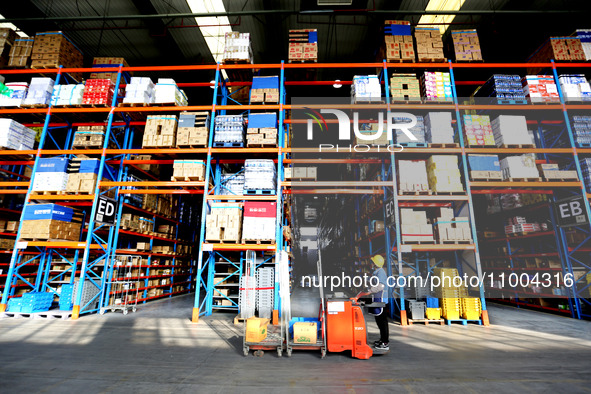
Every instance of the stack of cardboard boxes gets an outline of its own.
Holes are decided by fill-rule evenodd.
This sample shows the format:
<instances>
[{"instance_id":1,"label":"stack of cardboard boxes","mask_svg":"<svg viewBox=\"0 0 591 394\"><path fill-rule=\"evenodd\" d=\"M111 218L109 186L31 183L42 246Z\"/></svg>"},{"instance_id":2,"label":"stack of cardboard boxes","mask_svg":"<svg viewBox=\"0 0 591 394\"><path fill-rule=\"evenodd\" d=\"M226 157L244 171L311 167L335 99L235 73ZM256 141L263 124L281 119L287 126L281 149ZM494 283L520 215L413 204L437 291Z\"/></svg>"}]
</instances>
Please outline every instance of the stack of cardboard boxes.
<instances>
[{"instance_id":1,"label":"stack of cardboard boxes","mask_svg":"<svg viewBox=\"0 0 591 394\"><path fill-rule=\"evenodd\" d=\"M506 235L527 233L544 231L548 231L548 224L543 222L542 223L534 222L530 222L526 217L520 216L515 216L506 219L506 225L504 226L504 230Z\"/></svg>"},{"instance_id":2,"label":"stack of cardboard boxes","mask_svg":"<svg viewBox=\"0 0 591 394\"><path fill-rule=\"evenodd\" d=\"M559 102L559 96L556 84L552 75L526 75L522 80L522 84L525 95L533 103Z\"/></svg>"},{"instance_id":3,"label":"stack of cardboard boxes","mask_svg":"<svg viewBox=\"0 0 591 394\"><path fill-rule=\"evenodd\" d=\"M415 62L415 53L410 23L409 21L386 20L384 29L385 33L385 57L388 62Z\"/></svg>"},{"instance_id":4,"label":"stack of cardboard boxes","mask_svg":"<svg viewBox=\"0 0 591 394\"><path fill-rule=\"evenodd\" d=\"M452 125L452 114L449 112L430 112L424 117L425 131L425 141L431 144L450 144L454 143L454 129Z\"/></svg>"},{"instance_id":5,"label":"stack of cardboard boxes","mask_svg":"<svg viewBox=\"0 0 591 394\"><path fill-rule=\"evenodd\" d=\"M576 143L578 147L586 147L591 145L591 116L572 116L571 121L571 126L573 131L573 135Z\"/></svg>"},{"instance_id":6,"label":"stack of cardboard boxes","mask_svg":"<svg viewBox=\"0 0 591 394\"><path fill-rule=\"evenodd\" d=\"M539 173L536 164L536 155L531 153L518 156L510 156L503 158L500 162L501 169L504 180L517 179L539 179Z\"/></svg>"},{"instance_id":7,"label":"stack of cardboard boxes","mask_svg":"<svg viewBox=\"0 0 591 394\"><path fill-rule=\"evenodd\" d=\"M421 28L417 27L415 30L415 38L417 46L417 57L419 62L427 61L431 62L435 61L440 62L444 62L447 60L444 55L443 48L443 44L441 34L439 28Z\"/></svg>"},{"instance_id":8,"label":"stack of cardboard boxes","mask_svg":"<svg viewBox=\"0 0 591 394\"><path fill-rule=\"evenodd\" d=\"M429 184L425 161L423 160L398 160L399 191L404 193L429 192Z\"/></svg>"},{"instance_id":9,"label":"stack of cardboard boxes","mask_svg":"<svg viewBox=\"0 0 591 394\"><path fill-rule=\"evenodd\" d=\"M448 102L453 100L450 73L444 72L425 72L421 78L421 85L423 96L428 101L439 101Z\"/></svg>"},{"instance_id":10,"label":"stack of cardboard boxes","mask_svg":"<svg viewBox=\"0 0 591 394\"><path fill-rule=\"evenodd\" d=\"M356 144L363 145L378 145L382 146L389 145L388 135L387 130L387 126L386 122L381 125L377 122L373 122L369 123L364 123L359 126L360 137L356 132L355 137ZM381 134L378 134L381 126Z\"/></svg>"},{"instance_id":11,"label":"stack of cardboard boxes","mask_svg":"<svg viewBox=\"0 0 591 394\"><path fill-rule=\"evenodd\" d=\"M495 146L495 140L492 129L492 126L490 122L490 117L487 115L463 115L463 120L467 146Z\"/></svg>"},{"instance_id":12,"label":"stack of cardboard boxes","mask_svg":"<svg viewBox=\"0 0 591 394\"><path fill-rule=\"evenodd\" d=\"M46 240L51 239L79 241L82 222L82 214L75 211L71 208L55 204L29 204L25 206L23 214L23 221L21 229L21 239L39 239Z\"/></svg>"},{"instance_id":13,"label":"stack of cardboard boxes","mask_svg":"<svg viewBox=\"0 0 591 394\"><path fill-rule=\"evenodd\" d=\"M3 118L5 119L0 119L0 147L5 148L19 150L29 150L33 149L35 141L35 131L34 131L11 119Z\"/></svg>"},{"instance_id":14,"label":"stack of cardboard boxes","mask_svg":"<svg viewBox=\"0 0 591 394\"><path fill-rule=\"evenodd\" d=\"M394 123L399 124L412 124L413 120L416 122L414 126L404 129L410 133L409 135L400 128L396 128L395 138L397 144L409 145L412 146L412 144L426 144L425 135L425 127L424 120L423 116L415 115L413 119L409 117L405 116L394 116L393 119ZM410 134L415 138L411 139Z\"/></svg>"},{"instance_id":15,"label":"stack of cardboard boxes","mask_svg":"<svg viewBox=\"0 0 591 394\"><path fill-rule=\"evenodd\" d=\"M83 55L79 49L61 32L45 32L36 34L31 57L32 61L31 68L58 68L60 65L69 68L81 68L83 65ZM82 76L79 72L75 74L70 74L75 80L80 80Z\"/></svg>"},{"instance_id":16,"label":"stack of cardboard boxes","mask_svg":"<svg viewBox=\"0 0 591 394\"><path fill-rule=\"evenodd\" d=\"M586 59L584 50L579 37L551 37L545 43L532 54L528 60L528 62L535 63L543 63L551 60L566 61L585 61Z\"/></svg>"},{"instance_id":17,"label":"stack of cardboard boxes","mask_svg":"<svg viewBox=\"0 0 591 394\"><path fill-rule=\"evenodd\" d=\"M250 33L229 32L225 34L225 44L222 62L242 62L252 63L252 52L250 42Z\"/></svg>"},{"instance_id":18,"label":"stack of cardboard boxes","mask_svg":"<svg viewBox=\"0 0 591 394\"><path fill-rule=\"evenodd\" d=\"M436 193L441 192L463 192L464 190L461 180L461 176L458 166L458 157L454 155L432 155L427 161L427 166L429 186L432 191Z\"/></svg>"},{"instance_id":19,"label":"stack of cardboard boxes","mask_svg":"<svg viewBox=\"0 0 591 394\"><path fill-rule=\"evenodd\" d=\"M93 68L108 68L119 67L122 63L123 67L129 67L129 66L123 57L95 57L93 60ZM98 70L90 74L90 79L108 79L115 83L116 83L118 72L101 72ZM128 75L131 73L127 72L122 73ZM121 83L125 82L122 78Z\"/></svg>"},{"instance_id":20,"label":"stack of cardboard boxes","mask_svg":"<svg viewBox=\"0 0 591 394\"><path fill-rule=\"evenodd\" d=\"M277 146L277 113L257 113L259 114L251 113L248 119L248 125L246 137L247 146L249 147L253 146L272 147Z\"/></svg>"},{"instance_id":21,"label":"stack of cardboard boxes","mask_svg":"<svg viewBox=\"0 0 591 394\"><path fill-rule=\"evenodd\" d=\"M586 60L591 60L591 29L577 29L576 32L577 37L580 39L583 50Z\"/></svg>"},{"instance_id":22,"label":"stack of cardboard boxes","mask_svg":"<svg viewBox=\"0 0 591 394\"><path fill-rule=\"evenodd\" d=\"M284 176L285 180L317 180L317 167L302 167L298 165L293 167L284 167Z\"/></svg>"},{"instance_id":23,"label":"stack of cardboard boxes","mask_svg":"<svg viewBox=\"0 0 591 394\"><path fill-rule=\"evenodd\" d=\"M454 214L453 208L438 208L438 214L434 224L435 231L437 235L438 243L442 244L447 243L468 242L472 241L471 229L468 217L455 217Z\"/></svg>"},{"instance_id":24,"label":"stack of cardboard boxes","mask_svg":"<svg viewBox=\"0 0 591 394\"><path fill-rule=\"evenodd\" d=\"M463 30L452 31L451 33L454 49L456 62L468 61L466 62L475 61L483 61L481 50L477 33L475 29Z\"/></svg>"},{"instance_id":25,"label":"stack of cardboard boxes","mask_svg":"<svg viewBox=\"0 0 591 394\"><path fill-rule=\"evenodd\" d=\"M100 125L98 126L79 126L75 132L73 141L72 148L81 148L85 149L92 148L102 148L103 146L105 134L105 125Z\"/></svg>"},{"instance_id":26,"label":"stack of cardboard boxes","mask_svg":"<svg viewBox=\"0 0 591 394\"><path fill-rule=\"evenodd\" d=\"M559 76L559 81L562 93L566 101L591 101L591 86L587 80L585 74L567 74Z\"/></svg>"},{"instance_id":27,"label":"stack of cardboard boxes","mask_svg":"<svg viewBox=\"0 0 591 394\"><path fill-rule=\"evenodd\" d=\"M12 221L0 220L0 232L8 232L13 233L17 232L19 223L19 221Z\"/></svg>"},{"instance_id":28,"label":"stack of cardboard boxes","mask_svg":"<svg viewBox=\"0 0 591 394\"><path fill-rule=\"evenodd\" d=\"M276 225L276 202L269 202L247 201L244 204L244 213L242 237L242 242L244 243L248 241L275 241Z\"/></svg>"},{"instance_id":29,"label":"stack of cardboard boxes","mask_svg":"<svg viewBox=\"0 0 591 394\"><path fill-rule=\"evenodd\" d=\"M470 169L470 176L472 180L502 180L502 175L498 155L487 155L473 154L468 156L468 161Z\"/></svg>"},{"instance_id":30,"label":"stack of cardboard boxes","mask_svg":"<svg viewBox=\"0 0 591 394\"><path fill-rule=\"evenodd\" d=\"M171 178L172 181L203 181L205 177L205 166L203 160L174 160L173 167L173 174Z\"/></svg>"},{"instance_id":31,"label":"stack of cardboard boxes","mask_svg":"<svg viewBox=\"0 0 591 394\"><path fill-rule=\"evenodd\" d=\"M538 164L538 169L542 174L544 179L550 181L555 181L570 180L577 181L579 180L578 175L576 170L560 170L558 164L548 164L544 163L542 164Z\"/></svg>"},{"instance_id":32,"label":"stack of cardboard boxes","mask_svg":"<svg viewBox=\"0 0 591 394\"><path fill-rule=\"evenodd\" d=\"M188 100L183 90L179 89L174 79L166 78L159 78L155 86L154 95L154 103L159 104L164 104L174 106L185 106L188 104Z\"/></svg>"},{"instance_id":33,"label":"stack of cardboard boxes","mask_svg":"<svg viewBox=\"0 0 591 394\"><path fill-rule=\"evenodd\" d=\"M496 97L498 102L504 103L499 100L521 100L518 102L508 102L511 103L526 103L524 91L522 86L521 77L518 75L495 74L487 80L485 84L478 88L474 93L475 97Z\"/></svg>"},{"instance_id":34,"label":"stack of cardboard boxes","mask_svg":"<svg viewBox=\"0 0 591 394\"><path fill-rule=\"evenodd\" d=\"M500 115L491 122L493 133L497 147L509 147L506 145L520 145L517 147L535 147L535 146L528 132L527 124L525 116L517 115Z\"/></svg>"},{"instance_id":35,"label":"stack of cardboard boxes","mask_svg":"<svg viewBox=\"0 0 591 394\"><path fill-rule=\"evenodd\" d=\"M28 82L12 82L4 84L8 90L3 93L5 94L0 94L0 107L20 107L25 99L28 88Z\"/></svg>"},{"instance_id":36,"label":"stack of cardboard boxes","mask_svg":"<svg viewBox=\"0 0 591 394\"><path fill-rule=\"evenodd\" d=\"M81 159L75 158L71 160L68 171L68 179L65 191L68 193L83 194L94 194L95 188L97 182L100 165L100 159ZM113 171L110 167L103 169L102 180L112 180Z\"/></svg>"},{"instance_id":37,"label":"stack of cardboard boxes","mask_svg":"<svg viewBox=\"0 0 591 394\"><path fill-rule=\"evenodd\" d=\"M279 103L279 76L269 76L267 77L253 77L252 86L250 93L250 103Z\"/></svg>"},{"instance_id":38,"label":"stack of cardboard boxes","mask_svg":"<svg viewBox=\"0 0 591 394\"><path fill-rule=\"evenodd\" d=\"M130 81L125 88L125 96L123 99L123 104L151 104L155 102L155 86L150 78L146 77L132 77Z\"/></svg>"},{"instance_id":39,"label":"stack of cardboard boxes","mask_svg":"<svg viewBox=\"0 0 591 394\"><path fill-rule=\"evenodd\" d=\"M298 30L289 30L289 45L288 60L291 62L296 61L307 62L305 61L316 62L318 58L317 29L300 29Z\"/></svg>"},{"instance_id":40,"label":"stack of cardboard boxes","mask_svg":"<svg viewBox=\"0 0 591 394\"><path fill-rule=\"evenodd\" d=\"M52 94L54 89L54 80L51 78L33 77L29 86L26 97L22 103L23 106L45 106L49 104L51 99Z\"/></svg>"},{"instance_id":41,"label":"stack of cardboard boxes","mask_svg":"<svg viewBox=\"0 0 591 394\"><path fill-rule=\"evenodd\" d=\"M356 103L363 102L377 102L381 101L382 94L381 93L381 86L380 81L377 75L365 75L361 76L357 75L353 77L353 82L351 86L351 95L352 101Z\"/></svg>"},{"instance_id":42,"label":"stack of cardboard boxes","mask_svg":"<svg viewBox=\"0 0 591 394\"><path fill-rule=\"evenodd\" d=\"M0 28L0 68L3 68L9 65L9 57L13 52L13 47L17 36L15 31L9 28Z\"/></svg>"},{"instance_id":43,"label":"stack of cardboard boxes","mask_svg":"<svg viewBox=\"0 0 591 394\"><path fill-rule=\"evenodd\" d=\"M407 208L400 208L401 220L401 239L403 244L407 244L434 243L433 226L427 220L427 216L426 211L417 211Z\"/></svg>"},{"instance_id":44,"label":"stack of cardboard boxes","mask_svg":"<svg viewBox=\"0 0 591 394\"><path fill-rule=\"evenodd\" d=\"M53 93L51 101L52 106L65 106L78 105L82 104L83 95L85 87L85 84L73 84L65 85L61 84L59 85L54 85Z\"/></svg>"},{"instance_id":45,"label":"stack of cardboard boxes","mask_svg":"<svg viewBox=\"0 0 591 394\"><path fill-rule=\"evenodd\" d=\"M210 121L209 112L182 112L179 116L179 121L177 130L176 143L176 147L206 147L208 144L208 139L209 131L208 126Z\"/></svg>"},{"instance_id":46,"label":"stack of cardboard boxes","mask_svg":"<svg viewBox=\"0 0 591 394\"><path fill-rule=\"evenodd\" d=\"M143 147L174 147L176 141L177 117L174 115L148 115L143 137Z\"/></svg>"},{"instance_id":47,"label":"stack of cardboard boxes","mask_svg":"<svg viewBox=\"0 0 591 394\"><path fill-rule=\"evenodd\" d=\"M392 74L390 81L390 94L393 101L421 101L420 84L416 74Z\"/></svg>"},{"instance_id":48,"label":"stack of cardboard boxes","mask_svg":"<svg viewBox=\"0 0 591 394\"><path fill-rule=\"evenodd\" d=\"M237 203L212 203L210 212L206 218L206 233L205 237L206 241L219 242L226 242L239 243L241 239L242 207Z\"/></svg>"},{"instance_id":49,"label":"stack of cardboard boxes","mask_svg":"<svg viewBox=\"0 0 591 394\"><path fill-rule=\"evenodd\" d=\"M16 38L11 50L8 65L9 67L22 68L26 68L30 67L32 51L33 49L34 39L30 38Z\"/></svg>"},{"instance_id":50,"label":"stack of cardboard boxes","mask_svg":"<svg viewBox=\"0 0 591 394\"><path fill-rule=\"evenodd\" d=\"M83 93L82 104L106 106L110 106L112 103L114 92L114 83L109 79L90 79L86 81Z\"/></svg>"},{"instance_id":51,"label":"stack of cardboard boxes","mask_svg":"<svg viewBox=\"0 0 591 394\"><path fill-rule=\"evenodd\" d=\"M39 158L37 167L33 182L32 191L37 192L56 192L65 191L67 186L68 176L67 172L69 161L67 158L59 157L54 158Z\"/></svg>"}]
</instances>

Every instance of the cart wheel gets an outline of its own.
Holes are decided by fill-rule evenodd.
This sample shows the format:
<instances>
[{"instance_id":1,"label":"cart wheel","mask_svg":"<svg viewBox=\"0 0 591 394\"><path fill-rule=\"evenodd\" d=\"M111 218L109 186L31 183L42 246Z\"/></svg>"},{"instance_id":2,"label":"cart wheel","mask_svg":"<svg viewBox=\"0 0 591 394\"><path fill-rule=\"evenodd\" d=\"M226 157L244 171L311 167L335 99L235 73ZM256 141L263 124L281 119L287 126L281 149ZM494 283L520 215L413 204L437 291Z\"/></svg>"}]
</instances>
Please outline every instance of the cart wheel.
<instances>
[{"instance_id":1,"label":"cart wheel","mask_svg":"<svg viewBox=\"0 0 591 394\"><path fill-rule=\"evenodd\" d=\"M290 357L292 356L292 350L288 348L286 352L287 356Z\"/></svg>"},{"instance_id":2,"label":"cart wheel","mask_svg":"<svg viewBox=\"0 0 591 394\"><path fill-rule=\"evenodd\" d=\"M116 309L111 309L111 313L112 311L114 314L115 310Z\"/></svg>"},{"instance_id":3,"label":"cart wheel","mask_svg":"<svg viewBox=\"0 0 591 394\"><path fill-rule=\"evenodd\" d=\"M262 350L259 350L255 351L254 355L257 357L263 357L264 353L264 351Z\"/></svg>"},{"instance_id":4,"label":"cart wheel","mask_svg":"<svg viewBox=\"0 0 591 394\"><path fill-rule=\"evenodd\" d=\"M321 359L324 359L326 356L326 351L327 350L323 349L321 351Z\"/></svg>"},{"instance_id":5,"label":"cart wheel","mask_svg":"<svg viewBox=\"0 0 591 394\"><path fill-rule=\"evenodd\" d=\"M123 312L124 315L127 315L128 314L128 310L126 309L124 309Z\"/></svg>"},{"instance_id":6,"label":"cart wheel","mask_svg":"<svg viewBox=\"0 0 591 394\"><path fill-rule=\"evenodd\" d=\"M282 357L282 350L283 349L279 348L277 350L278 357Z\"/></svg>"},{"instance_id":7,"label":"cart wheel","mask_svg":"<svg viewBox=\"0 0 591 394\"><path fill-rule=\"evenodd\" d=\"M137 311L136 307L133 307L132 310L134 313Z\"/></svg>"},{"instance_id":8,"label":"cart wheel","mask_svg":"<svg viewBox=\"0 0 591 394\"><path fill-rule=\"evenodd\" d=\"M249 352L249 348L248 347L244 347L246 348L243 348L243 352L244 356L248 356Z\"/></svg>"},{"instance_id":9,"label":"cart wheel","mask_svg":"<svg viewBox=\"0 0 591 394\"><path fill-rule=\"evenodd\" d=\"M105 310L104 309L100 309L99 313L101 314L99 315L104 315L105 314Z\"/></svg>"}]
</instances>

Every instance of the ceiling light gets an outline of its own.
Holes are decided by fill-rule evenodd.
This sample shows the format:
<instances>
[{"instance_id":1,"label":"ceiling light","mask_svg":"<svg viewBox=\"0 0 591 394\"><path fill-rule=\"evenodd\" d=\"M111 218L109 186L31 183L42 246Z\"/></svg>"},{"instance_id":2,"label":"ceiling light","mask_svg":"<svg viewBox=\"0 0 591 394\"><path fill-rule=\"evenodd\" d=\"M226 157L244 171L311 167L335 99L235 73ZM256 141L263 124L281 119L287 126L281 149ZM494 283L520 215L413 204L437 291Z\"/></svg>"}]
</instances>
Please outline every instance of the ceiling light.
<instances>
[{"instance_id":1,"label":"ceiling light","mask_svg":"<svg viewBox=\"0 0 591 394\"><path fill-rule=\"evenodd\" d=\"M419 21L420 27L434 27L438 28L443 35L455 17L455 15L422 15ZM448 11L459 11L466 0L430 0L425 9L427 11L439 11L443 10ZM435 23L438 25L428 25L431 23Z\"/></svg>"},{"instance_id":2,"label":"ceiling light","mask_svg":"<svg viewBox=\"0 0 591 394\"><path fill-rule=\"evenodd\" d=\"M0 28L9 28L15 30L17 35L20 37L26 38L29 37L27 34L19 30L14 24L10 23L0 23ZM0 21L3 19L5 19L3 15L0 14Z\"/></svg>"},{"instance_id":3,"label":"ceiling light","mask_svg":"<svg viewBox=\"0 0 591 394\"><path fill-rule=\"evenodd\" d=\"M333 85L334 88L340 88L342 87L341 80L335 80L335 83Z\"/></svg>"}]
</instances>

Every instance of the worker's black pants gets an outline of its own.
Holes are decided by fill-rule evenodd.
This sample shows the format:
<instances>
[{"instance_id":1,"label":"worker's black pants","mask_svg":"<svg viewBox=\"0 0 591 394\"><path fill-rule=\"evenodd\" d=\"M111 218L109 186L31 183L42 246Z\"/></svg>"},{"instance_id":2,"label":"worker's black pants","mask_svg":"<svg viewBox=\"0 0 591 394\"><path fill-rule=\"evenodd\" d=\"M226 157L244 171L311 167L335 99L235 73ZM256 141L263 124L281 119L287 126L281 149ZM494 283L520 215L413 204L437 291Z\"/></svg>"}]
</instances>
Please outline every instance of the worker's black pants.
<instances>
[{"instance_id":1,"label":"worker's black pants","mask_svg":"<svg viewBox=\"0 0 591 394\"><path fill-rule=\"evenodd\" d=\"M386 305L383 309L381 314L375 316L375 320L378 327L380 331L380 341L384 343L389 343L389 335L388 316L387 318L388 312L388 306Z\"/></svg>"}]
</instances>

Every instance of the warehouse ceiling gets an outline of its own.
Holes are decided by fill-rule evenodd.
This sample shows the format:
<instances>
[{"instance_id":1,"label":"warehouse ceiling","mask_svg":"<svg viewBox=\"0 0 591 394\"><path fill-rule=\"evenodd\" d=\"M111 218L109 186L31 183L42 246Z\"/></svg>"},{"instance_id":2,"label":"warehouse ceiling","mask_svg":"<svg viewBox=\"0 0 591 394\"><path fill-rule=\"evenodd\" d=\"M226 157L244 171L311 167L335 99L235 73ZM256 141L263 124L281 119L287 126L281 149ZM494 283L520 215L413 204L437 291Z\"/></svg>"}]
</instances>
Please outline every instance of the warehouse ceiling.
<instances>
[{"instance_id":1,"label":"warehouse ceiling","mask_svg":"<svg viewBox=\"0 0 591 394\"><path fill-rule=\"evenodd\" d=\"M85 52L87 63L95 56L124 56L130 65L153 65L214 63L213 57L193 17L167 17L144 19L109 19L126 15L185 14L192 12L187 0L22 0L0 2L0 13L6 18L49 18L45 20L14 20L18 28L31 35L38 31L62 30ZM289 28L318 28L320 62L375 61L380 43L384 40L381 27L385 19L405 19L417 24L421 15L417 11L424 10L429 0L353 0L351 6L318 7L317 0L224 0L223 4L228 14L232 30L251 33L255 63L277 62L287 58L287 37ZM451 29L477 28L480 35L485 61L524 61L548 36L569 35L577 28L591 28L587 11L567 14L540 13L539 11L582 11L588 9L588 0L466 0L461 10L495 11L487 14L459 15L453 20ZM82 16L96 17L95 19L78 21L71 19ZM511 10L526 10L537 13L506 13ZM258 11L284 10L284 12L258 13ZM51 21L55 17L67 17L57 21Z\"/></svg>"}]
</instances>

